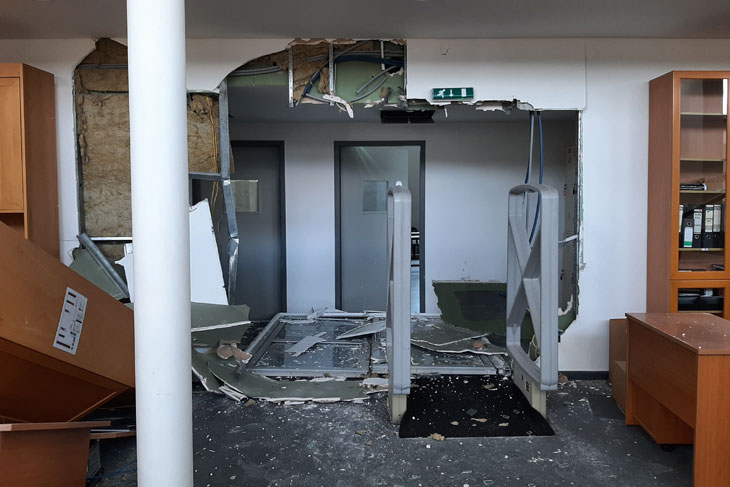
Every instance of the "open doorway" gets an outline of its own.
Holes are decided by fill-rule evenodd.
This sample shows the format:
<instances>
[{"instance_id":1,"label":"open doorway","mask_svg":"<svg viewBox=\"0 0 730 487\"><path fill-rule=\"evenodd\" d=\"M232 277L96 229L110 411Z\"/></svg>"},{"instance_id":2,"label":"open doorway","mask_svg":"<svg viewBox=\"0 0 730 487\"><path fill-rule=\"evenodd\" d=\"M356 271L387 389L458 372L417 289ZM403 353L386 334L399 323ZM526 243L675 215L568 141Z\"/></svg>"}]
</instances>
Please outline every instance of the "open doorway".
<instances>
[{"instance_id":1,"label":"open doorway","mask_svg":"<svg viewBox=\"0 0 730 487\"><path fill-rule=\"evenodd\" d=\"M411 192L412 201L411 226L411 313L424 312L425 276L425 260L420 258L424 240L425 215L423 211L424 205L425 142L335 142L335 172L336 306L346 311L385 310L387 290L386 236L387 214L386 202L388 190L399 181Z\"/></svg>"}]
</instances>

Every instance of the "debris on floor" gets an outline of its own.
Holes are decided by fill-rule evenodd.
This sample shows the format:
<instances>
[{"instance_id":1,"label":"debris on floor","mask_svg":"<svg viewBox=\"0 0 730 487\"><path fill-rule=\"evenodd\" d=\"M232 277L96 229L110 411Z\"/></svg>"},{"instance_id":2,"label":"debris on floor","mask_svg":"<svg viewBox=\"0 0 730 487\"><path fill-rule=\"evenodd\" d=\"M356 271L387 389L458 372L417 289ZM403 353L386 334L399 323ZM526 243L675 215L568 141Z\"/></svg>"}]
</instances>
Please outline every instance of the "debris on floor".
<instances>
[{"instance_id":1,"label":"debris on floor","mask_svg":"<svg viewBox=\"0 0 730 487\"><path fill-rule=\"evenodd\" d=\"M88 249L79 247L72 251L73 262L69 266L70 268L117 300L122 300L129 298L129 294L118 283L111 275L109 271L100 260L98 255L94 254ZM113 267L118 274L125 272L122 267L112 263L102 256L108 266Z\"/></svg>"},{"instance_id":2,"label":"debris on floor","mask_svg":"<svg viewBox=\"0 0 730 487\"><path fill-rule=\"evenodd\" d=\"M551 427L542 415L529 405L528 401L514 383L507 377L491 376L468 376L443 375L417 378L413 380L414 385L420 386L412 388L409 398L408 411L401 424L399 433L401 438L430 438L435 431L447 438L511 436L550 436L554 434ZM490 386L487 394L485 386Z\"/></svg>"},{"instance_id":3,"label":"debris on floor","mask_svg":"<svg viewBox=\"0 0 730 487\"><path fill-rule=\"evenodd\" d=\"M366 389L355 381L335 380L314 382L303 380L275 380L245 371L239 372L228 364L224 364L217 362L209 362L208 366L213 375L229 387L250 398L261 399L272 402L301 401L324 402L354 401L367 399Z\"/></svg>"},{"instance_id":4,"label":"debris on floor","mask_svg":"<svg viewBox=\"0 0 730 487\"><path fill-rule=\"evenodd\" d=\"M250 325L245 322L225 328L220 327L204 331L193 330L194 354L193 369L207 390L218 392L240 401L243 397L295 404L305 402L362 401L372 394L388 391L387 362L385 351L384 313L375 311L349 313L331 309L320 309L307 314L279 314L270 321L247 346L241 344L241 338ZM444 323L437 315L417 314L412 318L412 374L510 374L505 350L493 344L483 335ZM226 319L235 320L228 306ZM246 354L235 359L239 351Z\"/></svg>"}]
</instances>

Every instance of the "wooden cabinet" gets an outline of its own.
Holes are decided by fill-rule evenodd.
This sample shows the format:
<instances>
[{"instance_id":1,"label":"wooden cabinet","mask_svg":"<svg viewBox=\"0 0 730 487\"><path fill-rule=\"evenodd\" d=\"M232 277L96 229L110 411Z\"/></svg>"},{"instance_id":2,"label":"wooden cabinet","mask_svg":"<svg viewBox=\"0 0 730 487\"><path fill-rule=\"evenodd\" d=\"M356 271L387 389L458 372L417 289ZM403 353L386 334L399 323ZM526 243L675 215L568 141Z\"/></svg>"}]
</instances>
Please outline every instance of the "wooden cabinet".
<instances>
[{"instance_id":1,"label":"wooden cabinet","mask_svg":"<svg viewBox=\"0 0 730 487\"><path fill-rule=\"evenodd\" d=\"M727 168L730 147L727 142L728 126L728 83L730 72L706 71L674 71L650 81L649 165L647 276L647 312L707 312L727 317L726 291L730 285L730 255L727 251L730 241L725 231L727 219L726 194L730 178Z\"/></svg>"},{"instance_id":2,"label":"wooden cabinet","mask_svg":"<svg viewBox=\"0 0 730 487\"><path fill-rule=\"evenodd\" d=\"M0 64L0 221L21 232L24 236L55 256L59 255L57 179L56 170L55 104L54 80L53 75L24 64Z\"/></svg>"}]
</instances>

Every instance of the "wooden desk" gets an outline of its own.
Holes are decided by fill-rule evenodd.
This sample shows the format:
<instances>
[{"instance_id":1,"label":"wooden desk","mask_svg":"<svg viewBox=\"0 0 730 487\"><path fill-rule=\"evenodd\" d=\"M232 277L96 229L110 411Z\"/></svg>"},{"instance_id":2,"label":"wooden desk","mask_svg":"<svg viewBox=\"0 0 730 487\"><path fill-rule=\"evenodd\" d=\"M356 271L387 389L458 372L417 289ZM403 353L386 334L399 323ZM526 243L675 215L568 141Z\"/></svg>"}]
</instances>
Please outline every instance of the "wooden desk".
<instances>
[{"instance_id":1,"label":"wooden desk","mask_svg":"<svg viewBox=\"0 0 730 487\"><path fill-rule=\"evenodd\" d=\"M659 444L694 444L694 487L713 486L730 486L730 321L708 314L650 313L646 314L628 314L626 424L640 424Z\"/></svg>"},{"instance_id":2,"label":"wooden desk","mask_svg":"<svg viewBox=\"0 0 730 487\"><path fill-rule=\"evenodd\" d=\"M85 485L87 466L89 455L89 433L92 428L109 426L109 421L90 422L28 423L0 424L0 487L46 487L50 486L63 487L79 487Z\"/></svg>"}]
</instances>

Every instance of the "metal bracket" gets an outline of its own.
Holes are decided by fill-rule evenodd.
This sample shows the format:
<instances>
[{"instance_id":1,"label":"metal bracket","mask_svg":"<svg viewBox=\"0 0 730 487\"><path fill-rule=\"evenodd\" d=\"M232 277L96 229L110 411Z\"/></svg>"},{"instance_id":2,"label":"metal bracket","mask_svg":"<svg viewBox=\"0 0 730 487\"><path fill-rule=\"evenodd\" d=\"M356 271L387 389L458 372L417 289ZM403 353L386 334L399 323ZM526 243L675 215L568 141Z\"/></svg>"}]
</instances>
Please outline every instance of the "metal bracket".
<instances>
[{"instance_id":1,"label":"metal bracket","mask_svg":"<svg viewBox=\"0 0 730 487\"><path fill-rule=\"evenodd\" d=\"M235 207L235 203L230 180L230 163L231 157L230 150L230 137L228 119L228 101L227 82L224 78L219 87L219 147L221 180L229 235L228 254L229 258L228 275L228 304L235 304L239 238Z\"/></svg>"},{"instance_id":2,"label":"metal bracket","mask_svg":"<svg viewBox=\"0 0 730 487\"><path fill-rule=\"evenodd\" d=\"M329 82L329 93L331 97L335 95L334 62L334 44L329 42L329 58L328 62ZM330 106L334 106L334 102L330 100Z\"/></svg>"},{"instance_id":3,"label":"metal bracket","mask_svg":"<svg viewBox=\"0 0 730 487\"><path fill-rule=\"evenodd\" d=\"M540 184L516 186L509 191L508 210L507 293L507 348L516 365L515 370L521 373L542 391L557 389L558 371L558 193L554 188ZM521 346L521 325L529 308L530 315L540 355L539 362L533 361ZM537 194L539 199L539 216L538 225L531 244L526 224L533 222L533 216L523 203L524 195Z\"/></svg>"},{"instance_id":4,"label":"metal bracket","mask_svg":"<svg viewBox=\"0 0 730 487\"><path fill-rule=\"evenodd\" d=\"M386 318L386 349L389 375L388 402L392 422L398 424L406 410L407 396L410 392L410 369L411 351L410 334L411 330L410 301L410 242L411 220L411 193L398 181L395 186L389 190L387 200L387 252L388 274Z\"/></svg>"},{"instance_id":5,"label":"metal bracket","mask_svg":"<svg viewBox=\"0 0 730 487\"><path fill-rule=\"evenodd\" d=\"M289 47L288 52L288 87L289 107L294 107L294 86L293 88L294 80L294 70L293 61L294 63L293 54L293 47Z\"/></svg>"}]
</instances>

